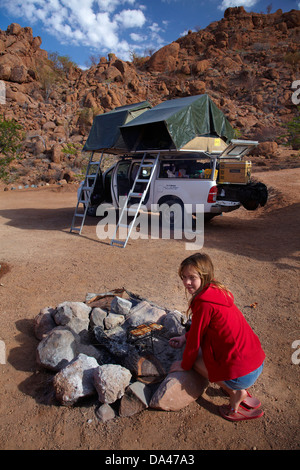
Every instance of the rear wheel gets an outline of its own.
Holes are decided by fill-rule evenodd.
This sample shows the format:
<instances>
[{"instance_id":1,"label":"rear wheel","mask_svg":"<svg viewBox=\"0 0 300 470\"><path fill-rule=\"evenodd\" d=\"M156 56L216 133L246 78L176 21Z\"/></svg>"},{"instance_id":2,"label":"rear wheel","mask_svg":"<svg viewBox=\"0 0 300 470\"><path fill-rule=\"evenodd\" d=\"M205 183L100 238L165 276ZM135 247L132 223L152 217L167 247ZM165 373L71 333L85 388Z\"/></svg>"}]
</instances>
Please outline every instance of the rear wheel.
<instances>
[{"instance_id":1,"label":"rear wheel","mask_svg":"<svg viewBox=\"0 0 300 470\"><path fill-rule=\"evenodd\" d=\"M184 205L180 199L168 199L159 203L160 209L161 207L160 214L160 224L165 227L173 230L174 228L179 229L184 229Z\"/></svg>"},{"instance_id":2,"label":"rear wheel","mask_svg":"<svg viewBox=\"0 0 300 470\"><path fill-rule=\"evenodd\" d=\"M221 214L205 213L204 216L204 222L208 222L207 223L211 221L214 218L219 215Z\"/></svg>"}]
</instances>

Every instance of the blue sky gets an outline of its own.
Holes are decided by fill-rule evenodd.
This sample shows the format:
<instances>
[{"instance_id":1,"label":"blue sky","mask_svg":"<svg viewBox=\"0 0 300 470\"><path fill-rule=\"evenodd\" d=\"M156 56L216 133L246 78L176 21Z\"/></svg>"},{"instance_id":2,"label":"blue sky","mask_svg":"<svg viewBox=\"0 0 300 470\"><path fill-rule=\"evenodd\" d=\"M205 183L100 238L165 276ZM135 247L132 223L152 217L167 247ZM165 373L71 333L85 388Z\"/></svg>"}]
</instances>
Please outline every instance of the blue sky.
<instances>
[{"instance_id":1,"label":"blue sky","mask_svg":"<svg viewBox=\"0 0 300 470\"><path fill-rule=\"evenodd\" d=\"M243 5L247 11L252 11L266 13L269 5L272 13L281 8L284 12L300 8L300 0L268 0L264 1L250 0L90 0L0 0L0 29L5 30L13 22L19 23L22 27L28 26L32 27L34 36L39 36L43 39L41 47L49 52L57 52L61 55L67 55L78 65L82 67L86 66L91 56L102 57L113 51L122 60L132 60L132 53L141 56L148 55L149 51L154 51L186 34L188 30L203 29L211 23L222 18L227 7Z\"/></svg>"}]
</instances>

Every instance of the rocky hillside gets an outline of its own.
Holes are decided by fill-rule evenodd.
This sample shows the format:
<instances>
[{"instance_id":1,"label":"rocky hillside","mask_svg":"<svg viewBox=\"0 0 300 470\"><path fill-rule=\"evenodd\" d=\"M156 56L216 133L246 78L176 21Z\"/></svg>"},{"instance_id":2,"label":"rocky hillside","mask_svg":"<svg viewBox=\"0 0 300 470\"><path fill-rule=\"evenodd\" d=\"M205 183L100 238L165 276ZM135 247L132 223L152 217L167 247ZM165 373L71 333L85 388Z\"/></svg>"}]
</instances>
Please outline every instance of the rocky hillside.
<instances>
[{"instance_id":1,"label":"rocky hillside","mask_svg":"<svg viewBox=\"0 0 300 470\"><path fill-rule=\"evenodd\" d=\"M80 151L88 135L94 116L122 105L147 100L153 105L167 99L205 93L221 108L241 137L258 139L262 144L258 150L260 157L260 165L264 164L263 159L278 158L281 151L278 138L282 133L282 124L289 121L295 116L296 106L292 102L292 82L299 79L300 49L300 11L294 10L284 13L280 10L272 14L247 13L242 6L227 9L222 20L210 24L207 28L188 34L146 58L134 57L133 62L124 62L112 54L100 59L99 63L84 71L69 63L57 67L48 57L48 53L41 48L42 41L40 37L33 37L31 28L12 23L5 32L0 30L0 78L6 85L6 103L0 105L0 114L6 119L16 119L24 128L24 138L22 156L19 161L12 164L10 182L24 184L52 183L63 180L70 182L81 176L84 157ZM291 152L290 159L296 164L296 154Z\"/></svg>"}]
</instances>

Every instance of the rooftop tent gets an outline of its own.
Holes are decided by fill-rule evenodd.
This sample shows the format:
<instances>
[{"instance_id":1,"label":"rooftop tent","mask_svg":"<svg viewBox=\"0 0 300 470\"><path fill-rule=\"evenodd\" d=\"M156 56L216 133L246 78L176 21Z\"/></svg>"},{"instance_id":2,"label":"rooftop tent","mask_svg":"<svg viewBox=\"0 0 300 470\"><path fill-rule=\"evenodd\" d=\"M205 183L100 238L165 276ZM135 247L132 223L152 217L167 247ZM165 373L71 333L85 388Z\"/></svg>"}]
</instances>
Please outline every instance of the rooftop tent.
<instances>
[{"instance_id":1,"label":"rooftop tent","mask_svg":"<svg viewBox=\"0 0 300 470\"><path fill-rule=\"evenodd\" d=\"M136 118L141 114L152 108L148 101L138 103L124 106L116 108L113 110L103 114L97 115L94 119L89 135L82 151L103 151L107 150L108 153L122 153L128 151L127 147L126 147L122 138L119 127L125 124Z\"/></svg>"},{"instance_id":2,"label":"rooftop tent","mask_svg":"<svg viewBox=\"0 0 300 470\"><path fill-rule=\"evenodd\" d=\"M121 134L129 151L160 150L202 151L209 152L222 152L227 146L229 142L234 136L234 131L227 119L208 96L206 94L175 99L163 102L144 113L135 119L120 127Z\"/></svg>"}]
</instances>

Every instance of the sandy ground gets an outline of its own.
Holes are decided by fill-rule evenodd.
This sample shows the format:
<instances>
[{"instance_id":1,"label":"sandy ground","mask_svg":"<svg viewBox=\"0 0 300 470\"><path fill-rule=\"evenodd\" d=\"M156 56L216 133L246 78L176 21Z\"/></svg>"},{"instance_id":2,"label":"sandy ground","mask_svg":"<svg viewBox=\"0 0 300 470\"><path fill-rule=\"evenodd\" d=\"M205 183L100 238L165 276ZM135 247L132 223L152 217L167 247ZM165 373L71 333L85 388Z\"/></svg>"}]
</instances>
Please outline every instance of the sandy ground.
<instances>
[{"instance_id":1,"label":"sandy ground","mask_svg":"<svg viewBox=\"0 0 300 470\"><path fill-rule=\"evenodd\" d=\"M252 213L242 209L215 219L205 227L204 250L211 255L216 267L216 277L223 281L234 293L236 302L259 337L267 356L264 372L251 392L260 399L265 413L259 420L236 423L229 422L221 418L217 407L227 401L216 386L210 385L204 395L191 405L177 412L147 410L128 418L119 418L100 424L95 414L97 399L92 399L70 408L58 406L53 399L50 383L51 374L38 368L35 359L37 343L33 333L33 320L42 307L53 306L66 300L83 301L87 292L102 292L122 286L160 305L185 311L186 305L184 290L177 275L177 268L182 259L193 252L186 250L184 240L131 240L125 249L111 247L108 241L96 237L96 219L88 219L81 236L69 233L70 226L76 202L76 186L53 187L1 192L0 199L0 276L0 338L6 345L6 364L0 364L0 449L153 450L246 449L299 449L299 363L300 353L292 347L293 342L300 339L299 318L299 191L300 169L288 169L279 171L260 172L254 175L270 187L270 200L266 207ZM257 309L249 308L253 302L257 302Z\"/></svg>"}]
</instances>

